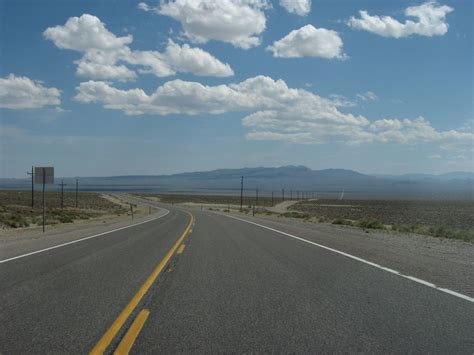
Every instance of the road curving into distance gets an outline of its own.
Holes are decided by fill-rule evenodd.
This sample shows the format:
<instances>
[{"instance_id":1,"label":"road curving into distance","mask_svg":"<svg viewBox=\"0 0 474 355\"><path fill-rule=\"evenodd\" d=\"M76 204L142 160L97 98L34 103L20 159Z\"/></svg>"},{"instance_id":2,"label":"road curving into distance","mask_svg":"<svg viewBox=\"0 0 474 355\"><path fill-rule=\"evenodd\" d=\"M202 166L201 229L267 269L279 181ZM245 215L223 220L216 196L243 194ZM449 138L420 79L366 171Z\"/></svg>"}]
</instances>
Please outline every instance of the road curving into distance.
<instances>
[{"instance_id":1,"label":"road curving into distance","mask_svg":"<svg viewBox=\"0 0 474 355\"><path fill-rule=\"evenodd\" d=\"M112 353L239 352L444 352L473 353L474 302L439 290L330 250L286 236L280 232L226 216L196 209L188 212L172 206L165 206L171 212L163 218L0 264L0 353L77 352Z\"/></svg>"}]
</instances>

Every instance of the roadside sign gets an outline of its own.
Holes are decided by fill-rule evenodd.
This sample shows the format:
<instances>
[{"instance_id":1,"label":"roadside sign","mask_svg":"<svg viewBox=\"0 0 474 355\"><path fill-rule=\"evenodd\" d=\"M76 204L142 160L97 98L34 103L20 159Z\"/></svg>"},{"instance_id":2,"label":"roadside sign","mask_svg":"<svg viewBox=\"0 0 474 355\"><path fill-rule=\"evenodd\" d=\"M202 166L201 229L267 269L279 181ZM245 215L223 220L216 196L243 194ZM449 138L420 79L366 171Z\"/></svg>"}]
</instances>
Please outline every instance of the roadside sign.
<instances>
[{"instance_id":1,"label":"roadside sign","mask_svg":"<svg viewBox=\"0 0 474 355\"><path fill-rule=\"evenodd\" d=\"M53 184L54 182L54 167L35 167L35 171L34 175L35 179L35 183L40 184ZM43 180L44 177L44 182Z\"/></svg>"}]
</instances>

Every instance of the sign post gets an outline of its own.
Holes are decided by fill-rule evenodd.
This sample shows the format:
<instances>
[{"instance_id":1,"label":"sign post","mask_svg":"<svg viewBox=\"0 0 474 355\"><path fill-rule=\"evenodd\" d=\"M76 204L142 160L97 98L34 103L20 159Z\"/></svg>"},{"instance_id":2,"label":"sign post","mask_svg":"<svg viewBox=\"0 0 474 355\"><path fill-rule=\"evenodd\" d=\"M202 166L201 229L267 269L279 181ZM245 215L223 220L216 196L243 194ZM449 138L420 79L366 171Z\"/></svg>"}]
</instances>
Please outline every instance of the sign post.
<instances>
[{"instance_id":1,"label":"sign post","mask_svg":"<svg viewBox=\"0 0 474 355\"><path fill-rule=\"evenodd\" d=\"M34 208L34 168L32 165L31 172L27 172L28 175L31 175L31 195L32 211Z\"/></svg>"},{"instance_id":2,"label":"sign post","mask_svg":"<svg viewBox=\"0 0 474 355\"><path fill-rule=\"evenodd\" d=\"M244 178L245 177L241 176L241 183L240 200L240 212L242 212L243 202L243 182Z\"/></svg>"},{"instance_id":3,"label":"sign post","mask_svg":"<svg viewBox=\"0 0 474 355\"><path fill-rule=\"evenodd\" d=\"M43 232L45 232L45 185L48 184L54 184L54 167L35 167L35 174L34 172L35 183L42 184L43 188L43 194L42 192L43 198L42 204L43 210L42 209L43 220Z\"/></svg>"}]
</instances>

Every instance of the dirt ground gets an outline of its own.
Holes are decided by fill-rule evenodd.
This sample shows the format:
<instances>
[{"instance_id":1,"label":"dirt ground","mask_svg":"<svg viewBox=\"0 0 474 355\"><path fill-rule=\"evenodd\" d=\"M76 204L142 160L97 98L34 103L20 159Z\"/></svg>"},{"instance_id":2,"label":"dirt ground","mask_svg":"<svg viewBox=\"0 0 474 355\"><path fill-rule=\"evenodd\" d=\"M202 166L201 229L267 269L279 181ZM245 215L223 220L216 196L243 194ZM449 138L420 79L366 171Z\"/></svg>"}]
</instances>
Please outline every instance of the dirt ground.
<instances>
[{"instance_id":1,"label":"dirt ground","mask_svg":"<svg viewBox=\"0 0 474 355\"><path fill-rule=\"evenodd\" d=\"M296 204L291 207L292 210L309 214L312 216L321 216L331 219L335 219L339 218L352 220L373 219L377 220L384 224L393 225L441 225L459 228L474 228L474 201L431 201L409 200L318 200L314 201L303 201Z\"/></svg>"},{"instance_id":2,"label":"dirt ground","mask_svg":"<svg viewBox=\"0 0 474 355\"><path fill-rule=\"evenodd\" d=\"M391 232L410 234L427 235L444 239L457 239L474 243L474 201L438 200L343 200L313 199L302 201L288 200L284 201L274 199L275 206L271 206L271 198L261 197L255 210L251 207L257 200L248 196L244 199L243 212L247 214L267 215L274 214L281 218L300 219L313 223L319 223L343 225L372 230L376 229ZM152 200L181 205L187 207L197 207L216 211L235 212L240 211L240 196L173 195L141 194L139 196Z\"/></svg>"},{"instance_id":3,"label":"dirt ground","mask_svg":"<svg viewBox=\"0 0 474 355\"><path fill-rule=\"evenodd\" d=\"M45 195L45 203L46 225L53 225L65 223L70 223L109 216L120 216L130 214L130 205L127 204L110 195L106 194L82 192L78 194L77 208L76 205L76 196L74 192L64 192L64 202L61 201L61 192L48 192ZM34 208L31 205L31 191L20 191L4 190L0 192L0 229L9 229L34 227L42 224L42 192L35 192Z\"/></svg>"},{"instance_id":4,"label":"dirt ground","mask_svg":"<svg viewBox=\"0 0 474 355\"><path fill-rule=\"evenodd\" d=\"M169 194L138 193L134 195L156 201L160 201L164 203L176 204L179 203L192 203L198 205L212 204L219 205L227 205L227 204L240 206L240 195L229 196L221 195L191 195ZM256 193L253 191L251 195L248 191L243 198L243 207L253 206L256 202ZM265 196L259 196L257 205L262 206L271 206L272 202L271 197ZM281 202L281 198L274 197L274 204Z\"/></svg>"}]
</instances>

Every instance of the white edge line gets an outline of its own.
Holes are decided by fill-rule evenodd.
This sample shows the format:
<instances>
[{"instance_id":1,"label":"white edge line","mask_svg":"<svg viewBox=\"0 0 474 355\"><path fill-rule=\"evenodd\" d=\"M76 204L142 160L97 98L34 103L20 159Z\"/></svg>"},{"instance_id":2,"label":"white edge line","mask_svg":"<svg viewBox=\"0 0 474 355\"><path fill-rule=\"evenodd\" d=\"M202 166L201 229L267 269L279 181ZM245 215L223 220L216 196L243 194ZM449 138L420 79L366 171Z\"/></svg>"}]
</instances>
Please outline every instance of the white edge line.
<instances>
[{"instance_id":1,"label":"white edge line","mask_svg":"<svg viewBox=\"0 0 474 355\"><path fill-rule=\"evenodd\" d=\"M171 212L165 208L166 213L160 216L130 225L122 227L90 236L82 238L61 244L46 248L31 252L17 256L2 260L0 260L0 264L4 263L29 256L47 251L76 243L97 237L115 232L121 230L133 227L139 225L147 223L164 217Z\"/></svg>"},{"instance_id":2,"label":"white edge line","mask_svg":"<svg viewBox=\"0 0 474 355\"><path fill-rule=\"evenodd\" d=\"M255 225L260 227L298 240L330 251L352 259L369 265L415 282L437 290L468 301L474 303L474 298L457 292L446 288L439 287L434 284L424 280L411 276L403 274L398 271L380 265L350 254L325 246L296 236L273 228L243 219L236 217L222 214L218 214L223 216L244 222Z\"/></svg>"}]
</instances>

